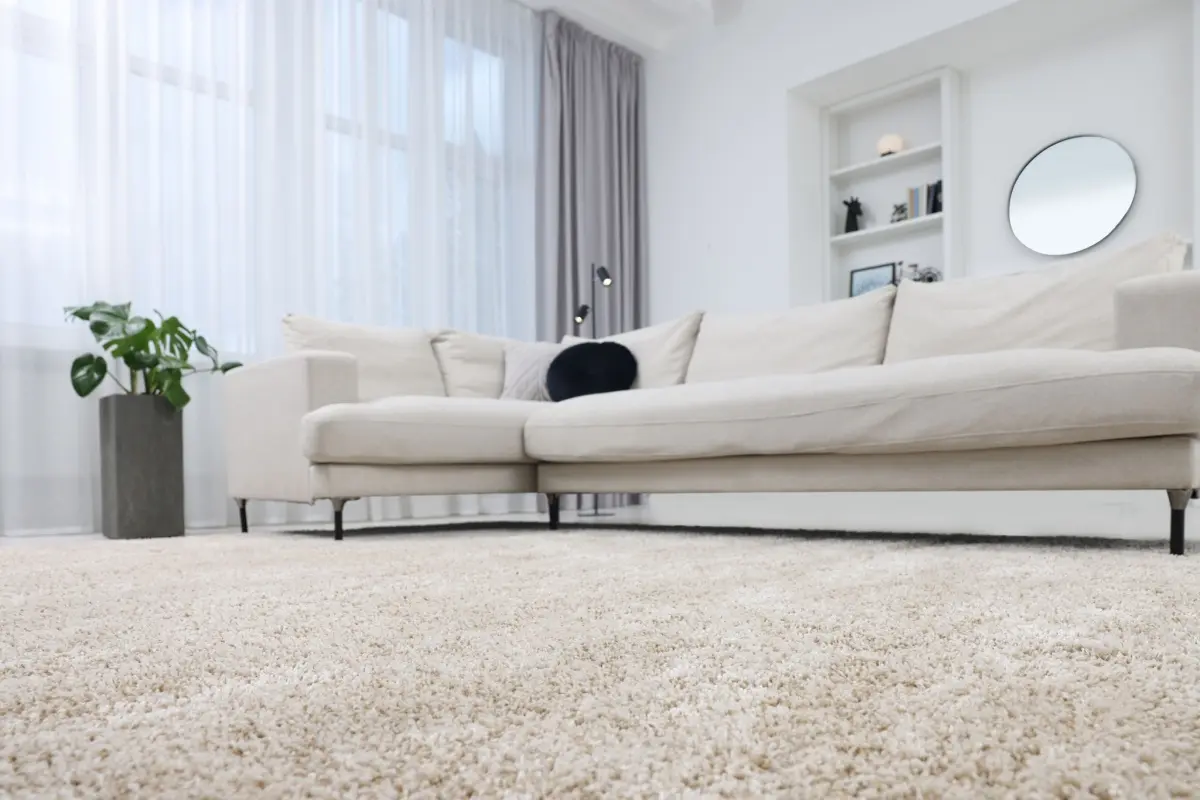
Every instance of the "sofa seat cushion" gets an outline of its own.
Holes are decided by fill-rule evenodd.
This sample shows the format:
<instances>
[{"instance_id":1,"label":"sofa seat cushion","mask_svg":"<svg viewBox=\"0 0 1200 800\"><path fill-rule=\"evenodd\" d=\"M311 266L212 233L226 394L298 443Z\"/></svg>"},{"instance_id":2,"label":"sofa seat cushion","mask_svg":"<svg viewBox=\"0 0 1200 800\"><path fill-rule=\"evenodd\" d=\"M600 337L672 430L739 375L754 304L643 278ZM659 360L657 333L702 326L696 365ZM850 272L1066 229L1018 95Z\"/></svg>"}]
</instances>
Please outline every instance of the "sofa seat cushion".
<instances>
[{"instance_id":1,"label":"sofa seat cushion","mask_svg":"<svg viewBox=\"0 0 1200 800\"><path fill-rule=\"evenodd\" d=\"M313 463L397 465L430 464L504 464L529 462L523 447L523 427L532 410L546 404L527 401L456 397L396 397L365 403L330 405L311 412L302 419L302 452Z\"/></svg>"},{"instance_id":2,"label":"sofa seat cushion","mask_svg":"<svg viewBox=\"0 0 1200 800\"><path fill-rule=\"evenodd\" d=\"M907 453L1052 445L1104 440L1200 433L1200 352L1165 348L1103 352L1067 350L1018 350L917 360L900 364L851 368L798 376L777 376L585 397L535 410L526 425L525 444L528 455L547 462L632 462L753 455Z\"/></svg>"}]
</instances>

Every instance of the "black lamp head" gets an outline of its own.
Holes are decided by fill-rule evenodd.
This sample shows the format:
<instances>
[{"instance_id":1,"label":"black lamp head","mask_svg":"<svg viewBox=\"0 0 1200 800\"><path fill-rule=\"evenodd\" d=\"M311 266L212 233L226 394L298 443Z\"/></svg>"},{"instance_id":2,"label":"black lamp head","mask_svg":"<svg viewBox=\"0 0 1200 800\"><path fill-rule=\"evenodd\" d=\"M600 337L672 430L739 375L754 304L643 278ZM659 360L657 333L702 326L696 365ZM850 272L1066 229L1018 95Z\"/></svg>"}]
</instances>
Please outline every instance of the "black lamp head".
<instances>
[{"instance_id":1,"label":"black lamp head","mask_svg":"<svg viewBox=\"0 0 1200 800\"><path fill-rule=\"evenodd\" d=\"M603 286L607 287L612 285L613 281L612 277L608 271L604 266L598 266L595 271L595 276Z\"/></svg>"},{"instance_id":2,"label":"black lamp head","mask_svg":"<svg viewBox=\"0 0 1200 800\"><path fill-rule=\"evenodd\" d=\"M588 317L590 310L590 305L584 304L578 307L574 318L575 324L582 324Z\"/></svg>"}]
</instances>

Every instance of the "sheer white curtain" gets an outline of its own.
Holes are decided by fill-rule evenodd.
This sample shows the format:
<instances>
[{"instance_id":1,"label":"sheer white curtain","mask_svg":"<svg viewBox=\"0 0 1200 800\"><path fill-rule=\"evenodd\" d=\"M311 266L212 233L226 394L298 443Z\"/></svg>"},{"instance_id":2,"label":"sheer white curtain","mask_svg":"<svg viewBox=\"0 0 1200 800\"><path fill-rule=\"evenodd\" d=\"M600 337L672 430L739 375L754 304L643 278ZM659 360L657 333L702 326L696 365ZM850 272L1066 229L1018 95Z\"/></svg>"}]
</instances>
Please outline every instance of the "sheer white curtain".
<instances>
[{"instance_id":1,"label":"sheer white curtain","mask_svg":"<svg viewBox=\"0 0 1200 800\"><path fill-rule=\"evenodd\" d=\"M534 212L538 37L536 16L511 0L0 0L0 532L93 531L99 509L96 399L79 400L69 388L68 364L92 344L84 329L63 323L61 307L95 300L132 301L138 311L161 309L196 327L229 357L251 361L280 351L278 320L289 311L369 324L454 327L526 338L535 336ZM226 525L233 519L225 487L217 377L199 376L189 387L194 399L185 412L188 526ZM376 519L521 508L529 499L469 498L353 503L346 512ZM258 521L298 520L310 515L302 506L256 509Z\"/></svg>"}]
</instances>

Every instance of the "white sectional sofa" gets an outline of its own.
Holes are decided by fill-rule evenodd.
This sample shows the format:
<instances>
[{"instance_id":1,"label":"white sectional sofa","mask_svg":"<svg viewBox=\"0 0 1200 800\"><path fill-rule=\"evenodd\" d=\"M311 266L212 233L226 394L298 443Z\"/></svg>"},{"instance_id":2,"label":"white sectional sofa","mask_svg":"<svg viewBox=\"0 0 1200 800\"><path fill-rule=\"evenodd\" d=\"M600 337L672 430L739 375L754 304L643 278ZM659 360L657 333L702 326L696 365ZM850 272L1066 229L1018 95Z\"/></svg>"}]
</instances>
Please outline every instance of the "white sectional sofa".
<instances>
[{"instance_id":1,"label":"white sectional sofa","mask_svg":"<svg viewBox=\"0 0 1200 800\"><path fill-rule=\"evenodd\" d=\"M461 332L375 329L297 317L283 321L290 354L239 369L225 377L229 490L241 507L244 531L246 500L333 501L336 539L342 538L341 509L346 501L367 496L539 492L548 496L551 527L558 527L558 496L569 493L783 492L1166 489L1171 509L1170 552L1184 551L1184 514L1200 475L1200 273L1183 270L1189 244L1164 234L1134 246L1071 259L1031 272L930 284L904 283L857 298L763 314L701 314L619 335L639 359L639 379L633 390L554 403L502 399L507 340Z\"/></svg>"}]
</instances>

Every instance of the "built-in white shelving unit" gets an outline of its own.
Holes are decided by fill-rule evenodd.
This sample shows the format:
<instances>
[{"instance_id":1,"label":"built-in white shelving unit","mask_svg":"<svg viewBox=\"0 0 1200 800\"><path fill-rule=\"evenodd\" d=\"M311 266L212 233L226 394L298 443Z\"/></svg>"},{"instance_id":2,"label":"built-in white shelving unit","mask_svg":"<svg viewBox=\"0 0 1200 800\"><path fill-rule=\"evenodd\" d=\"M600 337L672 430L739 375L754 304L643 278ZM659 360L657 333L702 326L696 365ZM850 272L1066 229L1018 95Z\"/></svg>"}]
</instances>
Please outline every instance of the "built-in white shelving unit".
<instances>
[{"instance_id":1,"label":"built-in white shelving unit","mask_svg":"<svg viewBox=\"0 0 1200 800\"><path fill-rule=\"evenodd\" d=\"M908 149L896 154L884 157L875 157L870 160L832 170L829 178L838 183L847 183L893 172L922 163L931 163L940 161L942 153L942 142L935 142Z\"/></svg>"},{"instance_id":2,"label":"built-in white shelving unit","mask_svg":"<svg viewBox=\"0 0 1200 800\"><path fill-rule=\"evenodd\" d=\"M899 239L927 230L940 229L944 218L943 213L933 213L895 223L874 226L855 232L835 235L830 238L831 246L842 247L868 243L872 244Z\"/></svg>"},{"instance_id":3,"label":"built-in white shelving unit","mask_svg":"<svg viewBox=\"0 0 1200 800\"><path fill-rule=\"evenodd\" d=\"M827 300L848 297L851 271L892 262L937 267L949 278L959 271L956 200L959 78L955 71L945 67L821 109L820 119L822 152L819 212L825 217L820 229L825 232L824 263L824 294ZM897 223L891 221L894 204L908 202L908 188L923 188L940 180L942 184L942 210L937 213L922 212ZM857 196L864 209L857 232L845 233L846 199ZM898 134L905 142L903 151L879 157L877 142L885 134Z\"/></svg>"}]
</instances>

